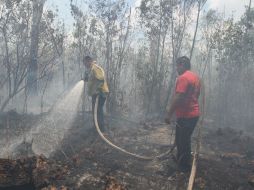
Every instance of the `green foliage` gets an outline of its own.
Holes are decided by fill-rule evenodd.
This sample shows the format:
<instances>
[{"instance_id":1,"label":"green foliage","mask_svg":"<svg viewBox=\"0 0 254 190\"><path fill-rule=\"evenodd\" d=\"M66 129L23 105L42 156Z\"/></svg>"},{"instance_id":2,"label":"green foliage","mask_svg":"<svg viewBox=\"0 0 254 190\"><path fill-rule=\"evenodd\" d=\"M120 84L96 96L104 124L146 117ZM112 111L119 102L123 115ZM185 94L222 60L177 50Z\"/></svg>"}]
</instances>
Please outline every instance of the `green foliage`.
<instances>
[{"instance_id":1,"label":"green foliage","mask_svg":"<svg viewBox=\"0 0 254 190\"><path fill-rule=\"evenodd\" d=\"M111 21L115 21L124 14L125 14L125 9L126 5L125 0L116 0L112 1L106 0L94 0L92 1L91 1L89 6L91 10L95 12L98 17L99 15L100 19L104 22Z\"/></svg>"},{"instance_id":2,"label":"green foliage","mask_svg":"<svg viewBox=\"0 0 254 190\"><path fill-rule=\"evenodd\" d=\"M212 94L208 95L215 98L216 104L211 102L215 112L216 119L219 125L223 126L234 125L238 127L247 123L252 123L252 116L248 115L248 113L253 113L253 105L250 101L253 97L249 94L253 92L252 83L251 79L249 77L253 75L253 69L254 53L253 49L254 45L254 35L252 26L254 23L253 10L246 9L246 13L242 17L240 21L236 22L232 19L226 19L217 17L214 11L208 12L206 17L209 30L213 35L206 35L211 37L209 46L215 50L215 57L218 63L211 63L216 65L216 70L214 78L216 82L211 90Z\"/></svg>"},{"instance_id":3,"label":"green foliage","mask_svg":"<svg viewBox=\"0 0 254 190\"><path fill-rule=\"evenodd\" d=\"M14 5L19 3L21 0L5 0L5 3L6 9L12 9Z\"/></svg>"},{"instance_id":4,"label":"green foliage","mask_svg":"<svg viewBox=\"0 0 254 190\"><path fill-rule=\"evenodd\" d=\"M71 13L74 18L82 17L83 15L82 11L75 5L71 4L70 7L71 5Z\"/></svg>"},{"instance_id":5,"label":"green foliage","mask_svg":"<svg viewBox=\"0 0 254 190\"><path fill-rule=\"evenodd\" d=\"M148 0L142 0L139 8L140 12L140 23L143 27L144 26L149 29L150 28L156 33L160 26L160 22L164 23L163 24L163 27L167 29L169 24L171 15L173 10L172 11L171 1L167 0L156 1Z\"/></svg>"},{"instance_id":6,"label":"green foliage","mask_svg":"<svg viewBox=\"0 0 254 190\"><path fill-rule=\"evenodd\" d=\"M248 26L246 26L246 13L240 21L234 24L233 18L223 22L223 27L217 28L213 35L212 44L216 50L217 54L216 58L219 63L219 71L222 72L224 77L228 77L229 76L236 71L240 71L249 65L253 61L254 57L253 49L254 43L254 36ZM250 16L248 19L248 24L254 24L254 16ZM249 15L253 15L254 14L253 10Z\"/></svg>"}]
</instances>

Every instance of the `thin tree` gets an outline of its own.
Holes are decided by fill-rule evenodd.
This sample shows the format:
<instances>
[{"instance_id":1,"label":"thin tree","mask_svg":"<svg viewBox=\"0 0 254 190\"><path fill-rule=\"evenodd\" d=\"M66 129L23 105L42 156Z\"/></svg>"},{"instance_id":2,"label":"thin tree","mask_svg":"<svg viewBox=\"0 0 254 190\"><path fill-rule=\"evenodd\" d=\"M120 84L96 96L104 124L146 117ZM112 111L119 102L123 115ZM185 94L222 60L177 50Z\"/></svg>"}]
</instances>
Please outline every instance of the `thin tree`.
<instances>
[{"instance_id":1,"label":"thin tree","mask_svg":"<svg viewBox=\"0 0 254 190\"><path fill-rule=\"evenodd\" d=\"M199 24L199 21L200 13L207 0L198 0L198 11L196 21L196 23L194 35L191 48L190 53L190 60L191 60L193 53L193 52L195 45L197 33Z\"/></svg>"},{"instance_id":2,"label":"thin tree","mask_svg":"<svg viewBox=\"0 0 254 190\"><path fill-rule=\"evenodd\" d=\"M32 17L31 34L30 54L29 66L28 71L27 82L28 94L34 95L37 94L37 86L38 66L38 52L39 42L40 28L40 24L43 11L44 3L47 1L45 0L33 0L32 3L32 7L33 13Z\"/></svg>"}]
</instances>

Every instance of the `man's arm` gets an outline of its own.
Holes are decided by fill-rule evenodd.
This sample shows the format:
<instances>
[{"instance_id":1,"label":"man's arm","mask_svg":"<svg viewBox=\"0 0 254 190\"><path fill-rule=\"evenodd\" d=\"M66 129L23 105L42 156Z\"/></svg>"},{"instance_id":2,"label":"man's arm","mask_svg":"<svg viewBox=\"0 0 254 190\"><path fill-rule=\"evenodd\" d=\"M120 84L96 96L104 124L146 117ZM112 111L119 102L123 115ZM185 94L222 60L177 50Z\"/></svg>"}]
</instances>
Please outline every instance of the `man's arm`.
<instances>
[{"instance_id":1,"label":"man's arm","mask_svg":"<svg viewBox=\"0 0 254 190\"><path fill-rule=\"evenodd\" d=\"M165 119L165 122L169 124L170 124L170 121L174 113L176 108L179 104L184 98L184 93L176 93L173 97L173 98L170 105L167 115Z\"/></svg>"},{"instance_id":2,"label":"man's arm","mask_svg":"<svg viewBox=\"0 0 254 190\"><path fill-rule=\"evenodd\" d=\"M87 69L84 73L83 80L86 82L88 82L90 71L88 70Z\"/></svg>"}]
</instances>

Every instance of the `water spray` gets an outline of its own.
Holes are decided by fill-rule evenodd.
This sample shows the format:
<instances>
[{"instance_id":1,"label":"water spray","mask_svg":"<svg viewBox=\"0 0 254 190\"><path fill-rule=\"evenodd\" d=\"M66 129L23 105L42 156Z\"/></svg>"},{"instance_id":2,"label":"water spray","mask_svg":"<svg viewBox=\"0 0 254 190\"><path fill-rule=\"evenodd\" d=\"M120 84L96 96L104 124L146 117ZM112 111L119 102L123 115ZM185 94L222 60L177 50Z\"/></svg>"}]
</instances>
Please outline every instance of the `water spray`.
<instances>
[{"instance_id":1,"label":"water spray","mask_svg":"<svg viewBox=\"0 0 254 190\"><path fill-rule=\"evenodd\" d=\"M64 97L57 101L55 105L46 117L40 120L37 125L33 128L26 134L26 138L33 143L32 148L35 154L42 154L47 157L59 147L61 142L70 129L78 111L78 106L82 98L82 94L84 90L84 82L85 81L81 80L73 87L69 93L65 93ZM103 141L115 149L129 155L139 159L148 160L153 160L162 158L172 153L175 147L175 144L166 152L157 156L144 156L130 152L114 144L108 139L104 136L100 129L97 118L98 102L98 96L97 96L94 109L93 118L95 125L96 130ZM22 139L16 139L11 145L8 149L12 152L22 141Z\"/></svg>"},{"instance_id":2,"label":"water spray","mask_svg":"<svg viewBox=\"0 0 254 190\"><path fill-rule=\"evenodd\" d=\"M67 92L64 97L58 101L57 101L55 105L47 116L40 121L36 127L31 130L29 134L30 138L34 138L33 151L37 154L44 154L47 158L54 151L58 148L65 135L68 133L78 112L78 107L80 103L84 86L84 81L79 81L71 90L68 94Z\"/></svg>"}]
</instances>

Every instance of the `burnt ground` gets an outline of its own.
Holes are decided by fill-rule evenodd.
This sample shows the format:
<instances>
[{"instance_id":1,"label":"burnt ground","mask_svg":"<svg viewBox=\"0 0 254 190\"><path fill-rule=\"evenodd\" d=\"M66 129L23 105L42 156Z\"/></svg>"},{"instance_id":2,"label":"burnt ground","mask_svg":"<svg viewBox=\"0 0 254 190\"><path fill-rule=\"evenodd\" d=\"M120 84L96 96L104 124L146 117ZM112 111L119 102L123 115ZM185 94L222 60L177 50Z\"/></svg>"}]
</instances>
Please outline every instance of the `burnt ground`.
<instances>
[{"instance_id":1,"label":"burnt ground","mask_svg":"<svg viewBox=\"0 0 254 190\"><path fill-rule=\"evenodd\" d=\"M153 190L174 189L186 189L188 182L189 174L184 174L177 172L176 164L171 155L161 160L146 161L137 159L113 149L102 141L93 127L91 118L91 114L79 115L75 120L71 128L65 135L60 147L54 152L50 158L40 157L41 170L32 173L35 176L32 181L37 189L80 189L93 190L105 189L109 190L132 189L145 190L149 189ZM230 128L219 128L210 123L204 125L202 136L202 143L194 189L228 190L243 190L254 189L254 138L246 135L243 131L237 130ZM116 144L132 152L148 156L157 155L164 152L169 149L173 141L170 127L162 124L157 121L146 123L137 123L122 119L114 119L106 118L107 123L106 136ZM20 115L14 112L0 115L0 132L1 142L7 142L6 137L10 141L23 135L43 116L39 115ZM195 143L195 133L192 141ZM10 121L7 123L7 115ZM31 151L25 151L24 155Z\"/></svg>"}]
</instances>

